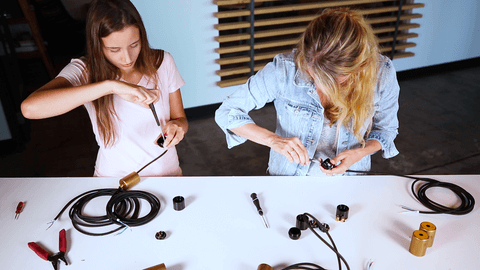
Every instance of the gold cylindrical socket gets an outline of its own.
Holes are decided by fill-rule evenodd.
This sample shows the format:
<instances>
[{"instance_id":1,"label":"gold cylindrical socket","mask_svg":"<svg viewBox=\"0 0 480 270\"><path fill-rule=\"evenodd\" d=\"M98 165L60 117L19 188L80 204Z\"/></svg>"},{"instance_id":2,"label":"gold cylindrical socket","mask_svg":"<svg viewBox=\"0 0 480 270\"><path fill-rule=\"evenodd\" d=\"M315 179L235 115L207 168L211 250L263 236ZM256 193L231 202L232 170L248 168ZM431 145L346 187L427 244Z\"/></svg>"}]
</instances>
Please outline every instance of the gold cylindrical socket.
<instances>
[{"instance_id":1,"label":"gold cylindrical socket","mask_svg":"<svg viewBox=\"0 0 480 270\"><path fill-rule=\"evenodd\" d=\"M273 270L273 269L270 265L262 263L262 264L259 265L257 269L258 270Z\"/></svg>"},{"instance_id":2,"label":"gold cylindrical socket","mask_svg":"<svg viewBox=\"0 0 480 270\"><path fill-rule=\"evenodd\" d=\"M122 189L126 190L134 186L140 182L140 177L137 172L133 172L119 180L119 184Z\"/></svg>"},{"instance_id":3,"label":"gold cylindrical socket","mask_svg":"<svg viewBox=\"0 0 480 270\"><path fill-rule=\"evenodd\" d=\"M143 269L146 270L167 270L167 269L163 263L149 268Z\"/></svg>"},{"instance_id":4,"label":"gold cylindrical socket","mask_svg":"<svg viewBox=\"0 0 480 270\"><path fill-rule=\"evenodd\" d=\"M420 257L424 256L426 252L428 239L428 234L424 231L421 230L417 230L413 232L413 233L409 250L413 255Z\"/></svg>"},{"instance_id":5,"label":"gold cylindrical socket","mask_svg":"<svg viewBox=\"0 0 480 270\"><path fill-rule=\"evenodd\" d=\"M433 244L434 239L436 231L436 227L433 223L427 222L422 222L419 229L424 231L427 233L429 238L427 243L427 247L431 247Z\"/></svg>"}]
</instances>

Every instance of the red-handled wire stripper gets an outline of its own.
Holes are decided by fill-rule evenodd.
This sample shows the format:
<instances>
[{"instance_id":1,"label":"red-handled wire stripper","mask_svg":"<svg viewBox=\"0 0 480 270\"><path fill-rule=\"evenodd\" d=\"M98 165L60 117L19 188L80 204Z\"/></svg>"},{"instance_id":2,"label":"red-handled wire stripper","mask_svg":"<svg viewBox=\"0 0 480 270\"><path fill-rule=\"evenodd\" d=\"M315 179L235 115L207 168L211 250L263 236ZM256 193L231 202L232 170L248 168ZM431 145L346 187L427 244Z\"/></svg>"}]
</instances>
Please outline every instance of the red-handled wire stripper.
<instances>
[{"instance_id":1,"label":"red-handled wire stripper","mask_svg":"<svg viewBox=\"0 0 480 270\"><path fill-rule=\"evenodd\" d=\"M67 266L69 264L68 263L65 257L67 241L66 243L66 233L65 229L62 229L59 234L59 252L53 255L51 255L45 250L36 243L34 242L29 242L28 244L29 248L33 250L39 257L45 260L47 260L51 262L55 270L58 270L58 260L62 260Z\"/></svg>"}]
</instances>

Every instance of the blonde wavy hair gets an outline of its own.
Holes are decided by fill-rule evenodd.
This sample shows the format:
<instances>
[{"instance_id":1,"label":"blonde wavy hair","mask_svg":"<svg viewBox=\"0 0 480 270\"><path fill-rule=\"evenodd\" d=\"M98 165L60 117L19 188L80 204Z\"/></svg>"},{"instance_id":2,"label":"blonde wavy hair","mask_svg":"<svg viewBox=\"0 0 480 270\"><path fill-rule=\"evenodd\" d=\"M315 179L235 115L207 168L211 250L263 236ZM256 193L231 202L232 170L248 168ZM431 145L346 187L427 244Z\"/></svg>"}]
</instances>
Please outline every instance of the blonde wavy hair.
<instances>
[{"instance_id":1,"label":"blonde wavy hair","mask_svg":"<svg viewBox=\"0 0 480 270\"><path fill-rule=\"evenodd\" d=\"M368 133L371 128L371 124L365 125L373 113L374 91L377 75L377 64L379 56L378 46L373 31L360 14L347 8L326 9L308 25L297 46L295 54L295 63L305 76L311 77L316 86L321 86L323 95L326 99L325 114L331 125L339 121L346 127L350 129L361 144L365 146L364 132Z\"/></svg>"}]
</instances>

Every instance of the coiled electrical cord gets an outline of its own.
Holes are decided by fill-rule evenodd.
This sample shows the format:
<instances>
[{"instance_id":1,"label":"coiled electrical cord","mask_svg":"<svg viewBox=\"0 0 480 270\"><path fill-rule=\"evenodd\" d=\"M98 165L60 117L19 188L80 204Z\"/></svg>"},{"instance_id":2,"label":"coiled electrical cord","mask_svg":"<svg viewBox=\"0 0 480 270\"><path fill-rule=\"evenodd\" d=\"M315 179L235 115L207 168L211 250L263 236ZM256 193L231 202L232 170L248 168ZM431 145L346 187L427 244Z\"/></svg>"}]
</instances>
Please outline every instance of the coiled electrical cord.
<instances>
[{"instance_id":1,"label":"coiled electrical cord","mask_svg":"<svg viewBox=\"0 0 480 270\"><path fill-rule=\"evenodd\" d=\"M79 195L68 202L51 223L52 225L63 213L67 209L69 205L75 202L70 209L69 214L73 226L81 233L92 236L101 236L110 234L126 228L144 225L154 219L160 210L161 204L158 198L152 194L142 191L127 191L119 188L117 189L99 189L88 191ZM88 216L83 214L83 210L90 201L101 196L111 196L106 207L106 215L100 216ZM100 227L118 224L117 228L109 231L97 233L87 231L83 227ZM143 199L150 204L150 212L143 217L139 217L140 205L139 199Z\"/></svg>"},{"instance_id":2,"label":"coiled electrical cord","mask_svg":"<svg viewBox=\"0 0 480 270\"><path fill-rule=\"evenodd\" d=\"M49 229L54 223L73 202L75 202L70 209L69 214L73 226L81 233L92 236L101 236L110 234L129 227L141 226L149 222L155 218L161 208L161 204L158 198L152 194L144 191L126 190L119 187L118 189L106 188L108 189L98 189L85 192L77 196L68 202L54 219L50 222ZM83 214L83 210L90 201L101 196L111 196L106 206L106 215L100 216L88 216ZM115 229L99 233L90 232L84 229L84 227L101 227L115 224L119 226ZM139 217L140 207L140 199L147 201L150 205L150 212L143 217ZM144 169L152 163L162 157L168 150L168 149L136 172L136 177Z\"/></svg>"},{"instance_id":3,"label":"coiled electrical cord","mask_svg":"<svg viewBox=\"0 0 480 270\"><path fill-rule=\"evenodd\" d=\"M327 223L322 223L319 221L312 215L308 213L303 213L312 219L312 221L308 222L308 226L311 231L326 245L337 255L339 270L343 269L342 268L341 262L343 262L347 268L347 270L351 270L348 264L342 255L338 251L333 239L329 233L330 228ZM326 270L326 269L318 265L311 263L297 263L282 269L283 270L305 269L308 270ZM322 232L326 233L331 243L329 243L324 239L313 229L318 228Z\"/></svg>"},{"instance_id":4,"label":"coiled electrical cord","mask_svg":"<svg viewBox=\"0 0 480 270\"><path fill-rule=\"evenodd\" d=\"M347 172L351 172L372 175L391 175L413 179L414 179L411 185L411 190L414 197L423 205L433 211L417 211L418 213L427 214L440 214L463 215L470 213L474 209L475 201L474 197L467 191L461 187L455 184L447 182L443 182L434 179L422 177L416 177L405 175L401 175L364 171L347 170ZM427 195L427 190L436 187L446 188L452 191L461 200L461 204L457 207L453 208L443 205L432 200ZM415 188L419 181L427 182L420 185L417 190ZM414 209L405 208L406 210L415 211Z\"/></svg>"}]
</instances>

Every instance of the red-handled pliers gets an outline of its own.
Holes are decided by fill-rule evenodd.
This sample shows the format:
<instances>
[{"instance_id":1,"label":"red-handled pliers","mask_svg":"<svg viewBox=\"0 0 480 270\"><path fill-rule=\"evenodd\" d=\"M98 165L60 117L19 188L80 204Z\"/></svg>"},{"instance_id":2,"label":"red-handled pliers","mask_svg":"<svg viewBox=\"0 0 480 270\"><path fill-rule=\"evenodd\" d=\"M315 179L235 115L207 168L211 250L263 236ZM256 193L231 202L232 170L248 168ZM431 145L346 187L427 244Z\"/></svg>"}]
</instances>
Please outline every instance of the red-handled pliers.
<instances>
[{"instance_id":1,"label":"red-handled pliers","mask_svg":"<svg viewBox=\"0 0 480 270\"><path fill-rule=\"evenodd\" d=\"M58 260L62 260L67 266L69 264L68 263L65 257L67 241L66 243L66 233L65 229L62 229L59 234L59 252L53 255L51 255L45 250L36 243L34 242L29 242L28 244L29 248L33 250L39 257L45 260L52 262L52 264L55 270L58 270Z\"/></svg>"}]
</instances>

